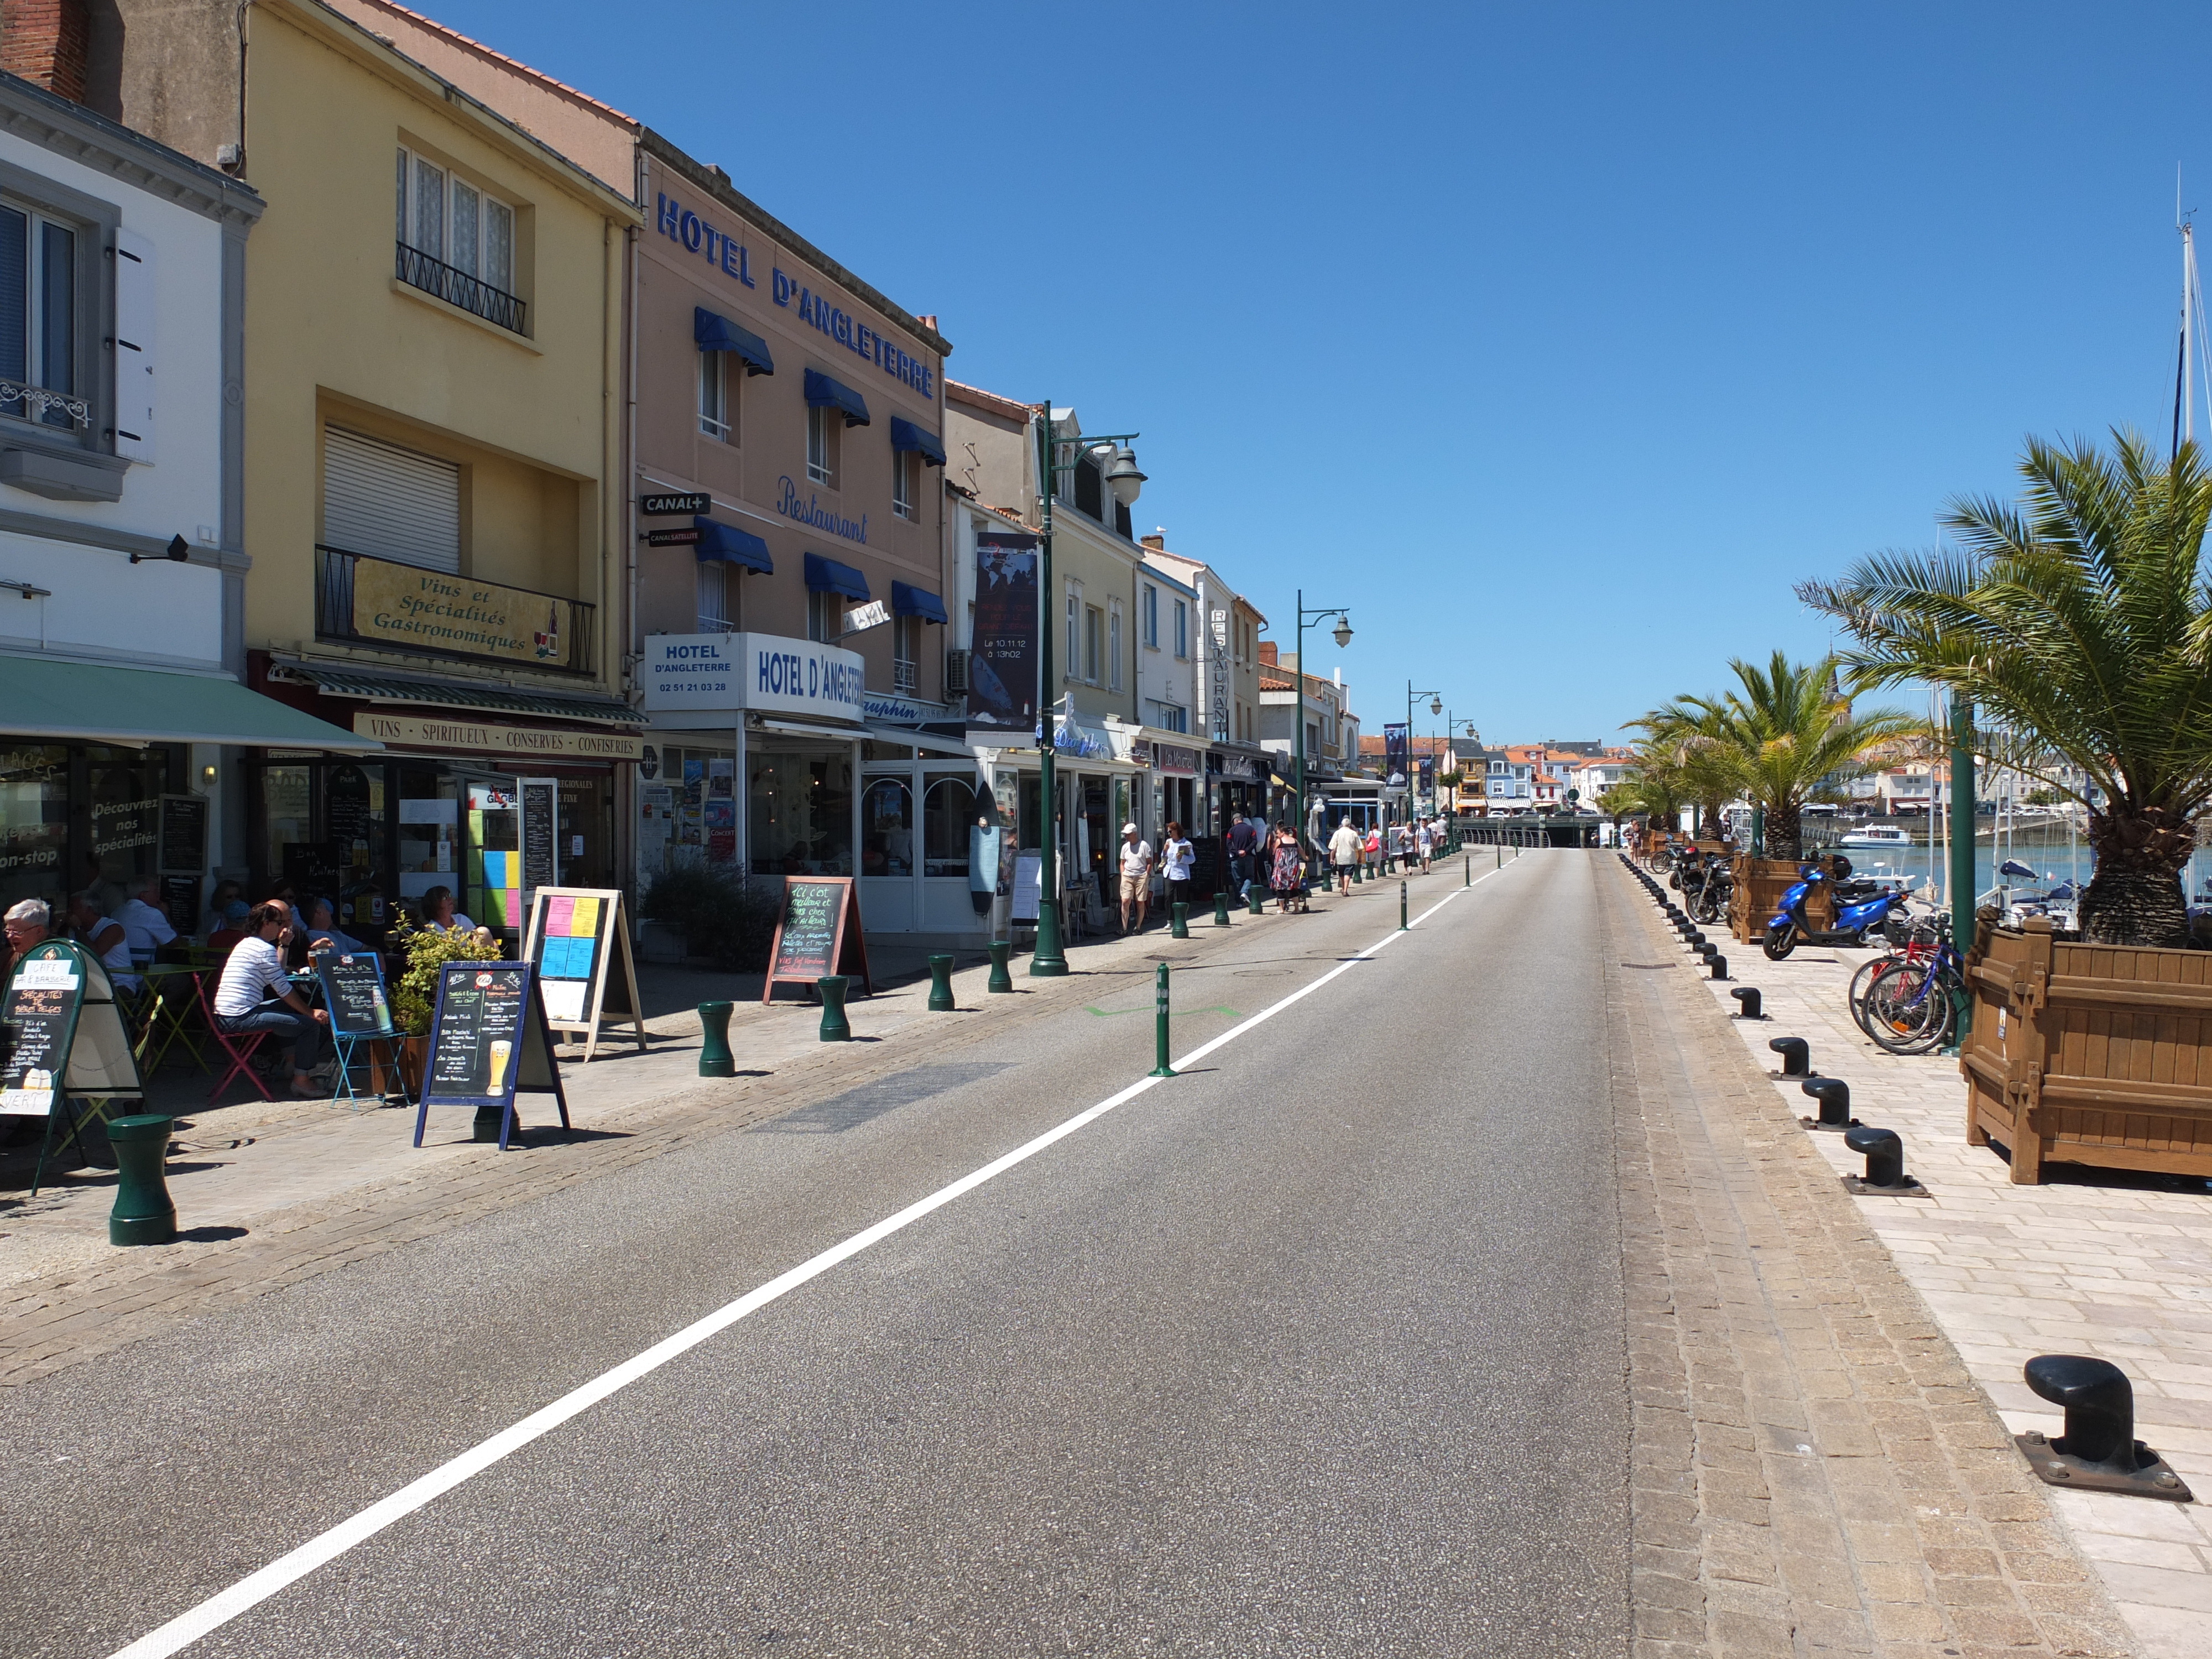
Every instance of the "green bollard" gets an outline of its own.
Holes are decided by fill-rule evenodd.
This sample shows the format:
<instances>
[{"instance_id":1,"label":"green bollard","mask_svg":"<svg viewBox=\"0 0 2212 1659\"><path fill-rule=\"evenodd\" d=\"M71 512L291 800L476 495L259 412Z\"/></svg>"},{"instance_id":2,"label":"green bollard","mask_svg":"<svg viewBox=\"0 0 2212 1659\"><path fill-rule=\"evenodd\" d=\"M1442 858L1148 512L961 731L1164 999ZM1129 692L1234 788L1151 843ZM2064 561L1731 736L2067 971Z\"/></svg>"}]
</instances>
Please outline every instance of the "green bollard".
<instances>
[{"instance_id":1,"label":"green bollard","mask_svg":"<svg viewBox=\"0 0 2212 1659\"><path fill-rule=\"evenodd\" d=\"M1399 926L1399 931L1407 931L1408 927L1407 915L1408 912L1407 884L1402 879L1400 884L1401 890L1401 921Z\"/></svg>"},{"instance_id":2,"label":"green bollard","mask_svg":"<svg viewBox=\"0 0 2212 1659\"><path fill-rule=\"evenodd\" d=\"M1471 854L1466 856L1464 873L1463 886L1471 888Z\"/></svg>"},{"instance_id":3,"label":"green bollard","mask_svg":"<svg viewBox=\"0 0 2212 1659\"><path fill-rule=\"evenodd\" d=\"M829 975L816 981L823 1007L819 1030L820 1041L826 1042L849 1041L853 1036L845 1013L845 1000L849 981L847 975Z\"/></svg>"},{"instance_id":4,"label":"green bollard","mask_svg":"<svg viewBox=\"0 0 2212 1659\"><path fill-rule=\"evenodd\" d=\"M701 1077L732 1078L735 1073L734 1056L728 1041L727 1030L734 1004L728 1001L711 1001L697 1005L703 1039L697 1069Z\"/></svg>"},{"instance_id":5,"label":"green bollard","mask_svg":"<svg viewBox=\"0 0 2212 1659\"><path fill-rule=\"evenodd\" d=\"M1355 886L1364 884L1364 863L1363 860L1353 864L1352 867L1352 882Z\"/></svg>"},{"instance_id":6,"label":"green bollard","mask_svg":"<svg viewBox=\"0 0 2212 1659\"><path fill-rule=\"evenodd\" d=\"M1180 939L1187 939L1190 937L1188 926L1188 903L1179 901L1172 903L1170 938Z\"/></svg>"},{"instance_id":7,"label":"green bollard","mask_svg":"<svg viewBox=\"0 0 2212 1659\"><path fill-rule=\"evenodd\" d=\"M988 947L992 965L987 992L992 994L1011 994L1014 988L1009 970L1008 963L1011 949L1010 941L992 942Z\"/></svg>"},{"instance_id":8,"label":"green bollard","mask_svg":"<svg viewBox=\"0 0 2212 1659\"><path fill-rule=\"evenodd\" d=\"M1176 1075L1170 1065L1170 986L1169 964L1163 960L1158 966L1156 984L1156 1066L1150 1076L1171 1079Z\"/></svg>"},{"instance_id":9,"label":"green bollard","mask_svg":"<svg viewBox=\"0 0 2212 1659\"><path fill-rule=\"evenodd\" d=\"M1249 915L1257 917L1264 915L1264 890L1255 884L1248 892L1247 898Z\"/></svg>"},{"instance_id":10,"label":"green bollard","mask_svg":"<svg viewBox=\"0 0 2212 1659\"><path fill-rule=\"evenodd\" d=\"M1217 889L1215 895L1215 913L1212 924L1218 927L1226 927L1231 925L1228 905L1228 893L1225 888Z\"/></svg>"},{"instance_id":11,"label":"green bollard","mask_svg":"<svg viewBox=\"0 0 2212 1659\"><path fill-rule=\"evenodd\" d=\"M107 1226L111 1244L118 1246L155 1245L173 1242L177 1233L174 1204L165 1185L163 1164L174 1120L166 1115L142 1115L115 1118L107 1123L108 1139L117 1158L118 1177L117 1194Z\"/></svg>"},{"instance_id":12,"label":"green bollard","mask_svg":"<svg viewBox=\"0 0 2212 1659\"><path fill-rule=\"evenodd\" d=\"M932 986L927 1002L929 1012L951 1012L957 1009L949 979L956 959L951 954L932 954L928 959L932 979Z\"/></svg>"},{"instance_id":13,"label":"green bollard","mask_svg":"<svg viewBox=\"0 0 2212 1659\"><path fill-rule=\"evenodd\" d=\"M1496 843L1497 867L1502 870L1503 860L1503 842Z\"/></svg>"}]
</instances>

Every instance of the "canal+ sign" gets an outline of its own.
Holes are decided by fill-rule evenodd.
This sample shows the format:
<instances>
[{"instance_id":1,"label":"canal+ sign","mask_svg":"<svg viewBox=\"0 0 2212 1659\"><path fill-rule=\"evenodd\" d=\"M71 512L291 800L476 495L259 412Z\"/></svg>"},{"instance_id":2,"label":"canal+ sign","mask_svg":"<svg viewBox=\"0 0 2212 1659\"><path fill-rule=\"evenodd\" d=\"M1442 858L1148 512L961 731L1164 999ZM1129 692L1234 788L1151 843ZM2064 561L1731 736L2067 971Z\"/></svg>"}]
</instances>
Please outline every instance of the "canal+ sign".
<instances>
[{"instance_id":1,"label":"canal+ sign","mask_svg":"<svg viewBox=\"0 0 2212 1659\"><path fill-rule=\"evenodd\" d=\"M648 635L641 674L647 713L753 711L802 714L858 723L864 719L864 664L859 653L816 641L759 633Z\"/></svg>"}]
</instances>

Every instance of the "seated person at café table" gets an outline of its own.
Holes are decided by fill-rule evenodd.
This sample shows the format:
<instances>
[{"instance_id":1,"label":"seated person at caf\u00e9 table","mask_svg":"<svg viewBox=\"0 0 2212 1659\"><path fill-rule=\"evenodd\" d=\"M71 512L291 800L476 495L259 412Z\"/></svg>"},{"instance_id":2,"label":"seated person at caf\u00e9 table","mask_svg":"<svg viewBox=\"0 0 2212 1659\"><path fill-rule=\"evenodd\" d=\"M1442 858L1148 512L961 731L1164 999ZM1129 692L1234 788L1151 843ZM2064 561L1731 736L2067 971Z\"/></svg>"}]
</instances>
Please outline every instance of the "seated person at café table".
<instances>
[{"instance_id":1,"label":"seated person at caf\u00e9 table","mask_svg":"<svg viewBox=\"0 0 2212 1659\"><path fill-rule=\"evenodd\" d=\"M467 916L456 909L451 890L442 884L428 889L422 896L422 908L424 928L444 932L474 932L476 925Z\"/></svg>"},{"instance_id":2,"label":"seated person at caf\u00e9 table","mask_svg":"<svg viewBox=\"0 0 2212 1659\"><path fill-rule=\"evenodd\" d=\"M122 923L101 915L97 890L84 890L71 896L69 910L70 922L79 941L92 951L108 970L112 984L119 990L136 992L142 981L132 970L134 966L125 929Z\"/></svg>"},{"instance_id":3,"label":"seated person at caf\u00e9 table","mask_svg":"<svg viewBox=\"0 0 2212 1659\"><path fill-rule=\"evenodd\" d=\"M307 927L307 919L299 908L296 890L289 880L280 880L268 896L268 902L282 902L289 912L291 926L295 933L304 935Z\"/></svg>"},{"instance_id":4,"label":"seated person at caf\u00e9 table","mask_svg":"<svg viewBox=\"0 0 2212 1659\"><path fill-rule=\"evenodd\" d=\"M243 885L236 880L226 878L216 884L208 901L208 909L202 918L197 932L203 937L215 933L230 925L229 908L234 901L240 904L240 915L243 915Z\"/></svg>"},{"instance_id":5,"label":"seated person at caf\u00e9 table","mask_svg":"<svg viewBox=\"0 0 2212 1659\"><path fill-rule=\"evenodd\" d=\"M311 1008L289 981L283 956L289 941L289 906L278 900L255 906L245 920L246 937L232 949L223 968L214 1002L215 1022L228 1034L267 1032L293 1043L291 1089L295 1095L310 1096L322 1093L310 1075L317 1064L326 1012ZM276 1005L264 1003L264 992L276 993Z\"/></svg>"},{"instance_id":6,"label":"seated person at caf\u00e9 table","mask_svg":"<svg viewBox=\"0 0 2212 1659\"><path fill-rule=\"evenodd\" d=\"M179 938L165 911L154 900L159 884L152 877L137 877L125 881L125 901L113 914L112 920L123 927L134 959L141 963L150 961L158 949Z\"/></svg>"},{"instance_id":7,"label":"seated person at caf\u00e9 table","mask_svg":"<svg viewBox=\"0 0 2212 1659\"><path fill-rule=\"evenodd\" d=\"M246 937L246 924L251 908L240 898L234 898L228 902L218 925L210 929L206 939L207 947L215 951L226 952Z\"/></svg>"},{"instance_id":8,"label":"seated person at caf\u00e9 table","mask_svg":"<svg viewBox=\"0 0 2212 1659\"><path fill-rule=\"evenodd\" d=\"M27 897L6 910L4 920L5 944L0 950L0 984L11 973L15 963L33 945L49 938L50 908L44 900Z\"/></svg>"},{"instance_id":9,"label":"seated person at caf\u00e9 table","mask_svg":"<svg viewBox=\"0 0 2212 1659\"><path fill-rule=\"evenodd\" d=\"M368 945L336 927L331 902L328 898L319 896L310 904L309 937L311 950L330 948L342 954L362 954L368 951Z\"/></svg>"}]
</instances>

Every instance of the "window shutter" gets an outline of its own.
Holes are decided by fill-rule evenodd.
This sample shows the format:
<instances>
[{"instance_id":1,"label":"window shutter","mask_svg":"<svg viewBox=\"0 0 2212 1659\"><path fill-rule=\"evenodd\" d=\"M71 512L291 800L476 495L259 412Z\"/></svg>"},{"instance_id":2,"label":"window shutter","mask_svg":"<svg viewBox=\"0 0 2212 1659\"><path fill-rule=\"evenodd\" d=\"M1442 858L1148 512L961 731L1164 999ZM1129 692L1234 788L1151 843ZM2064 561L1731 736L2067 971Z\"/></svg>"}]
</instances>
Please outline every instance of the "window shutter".
<instances>
[{"instance_id":1,"label":"window shutter","mask_svg":"<svg viewBox=\"0 0 2212 1659\"><path fill-rule=\"evenodd\" d=\"M150 465L155 460L155 247L151 241L130 228L118 227L115 247L115 453L133 461Z\"/></svg>"},{"instance_id":2,"label":"window shutter","mask_svg":"<svg viewBox=\"0 0 2212 1659\"><path fill-rule=\"evenodd\" d=\"M460 562L459 467L453 464L332 426L325 433L324 543L337 549L443 571L458 572Z\"/></svg>"}]
</instances>

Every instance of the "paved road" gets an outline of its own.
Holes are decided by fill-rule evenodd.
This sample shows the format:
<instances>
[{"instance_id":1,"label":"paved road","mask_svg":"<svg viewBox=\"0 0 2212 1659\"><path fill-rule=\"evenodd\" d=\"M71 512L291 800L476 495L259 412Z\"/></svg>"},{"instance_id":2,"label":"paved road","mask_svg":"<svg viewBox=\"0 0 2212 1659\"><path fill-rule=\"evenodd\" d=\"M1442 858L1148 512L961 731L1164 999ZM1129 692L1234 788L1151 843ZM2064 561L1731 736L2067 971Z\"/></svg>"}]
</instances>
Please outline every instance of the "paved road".
<instances>
[{"instance_id":1,"label":"paved road","mask_svg":"<svg viewBox=\"0 0 2212 1659\"><path fill-rule=\"evenodd\" d=\"M1593 857L1533 853L1206 1060L721 1332L185 1648L192 1656L890 1654L1613 1655L1627 1650L1626 1385ZM106 1656L666 1335L1137 1080L1151 1065L1149 975L1101 976L1089 1008L1046 1016L944 1062L275 1294L11 1393L0 1499L0 1617L11 1655ZM1176 986L1178 1054L1270 1006L1390 931L1395 888L1262 929ZM1416 884L1416 910L1458 888L1441 875Z\"/></svg>"}]
</instances>

